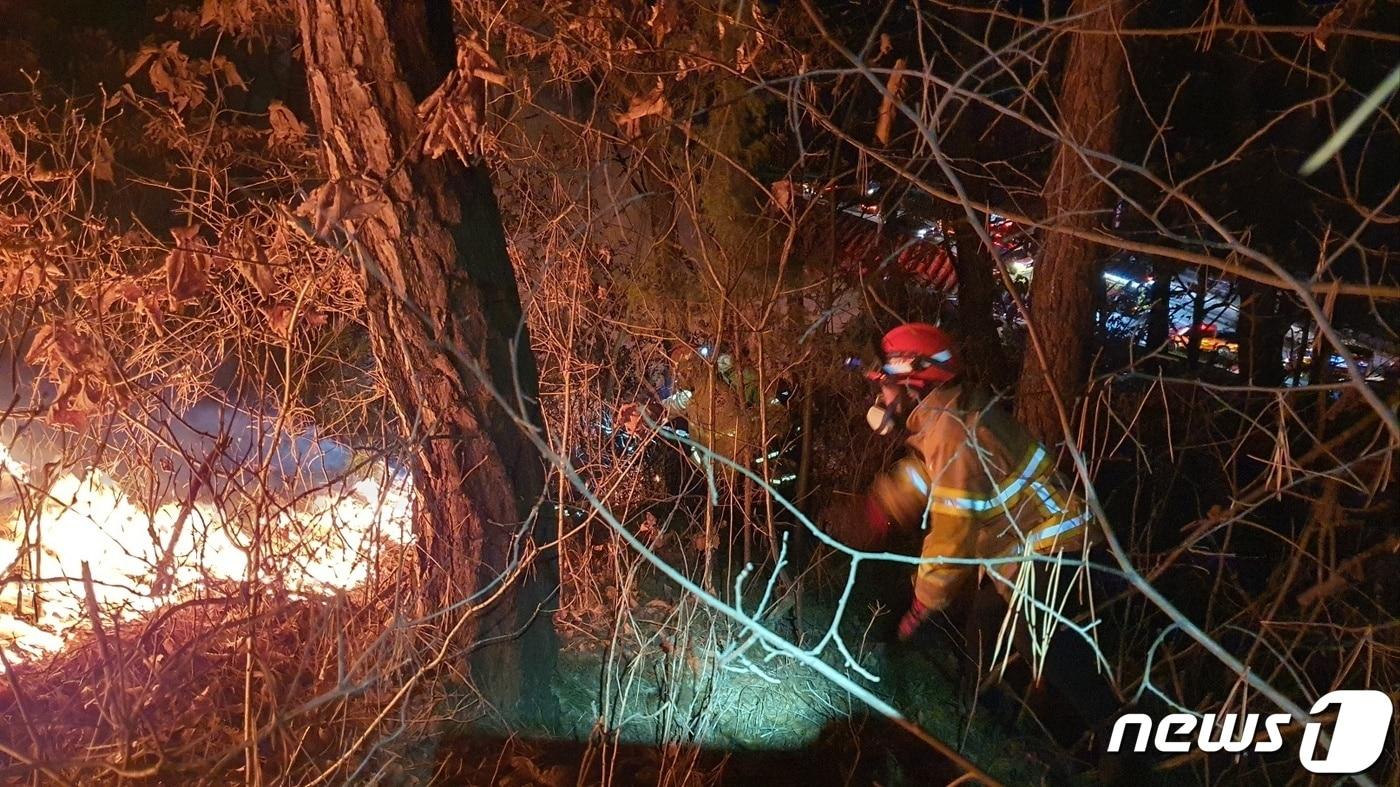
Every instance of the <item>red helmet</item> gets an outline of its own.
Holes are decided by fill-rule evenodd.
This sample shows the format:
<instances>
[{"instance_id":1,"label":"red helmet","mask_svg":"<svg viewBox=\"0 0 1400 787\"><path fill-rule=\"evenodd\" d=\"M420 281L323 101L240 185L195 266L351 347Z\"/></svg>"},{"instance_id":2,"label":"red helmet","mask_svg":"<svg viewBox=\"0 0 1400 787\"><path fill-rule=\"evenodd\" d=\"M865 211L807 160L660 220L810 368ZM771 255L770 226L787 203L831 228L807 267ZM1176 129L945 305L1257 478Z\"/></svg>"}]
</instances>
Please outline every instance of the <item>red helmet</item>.
<instances>
[{"instance_id":1,"label":"red helmet","mask_svg":"<svg viewBox=\"0 0 1400 787\"><path fill-rule=\"evenodd\" d=\"M913 384L919 387L945 384L957 378L961 370L960 364L954 354L952 338L938 327L923 323L908 323L892 329L883 336L881 343L883 365L878 375L872 376L878 380Z\"/></svg>"}]
</instances>

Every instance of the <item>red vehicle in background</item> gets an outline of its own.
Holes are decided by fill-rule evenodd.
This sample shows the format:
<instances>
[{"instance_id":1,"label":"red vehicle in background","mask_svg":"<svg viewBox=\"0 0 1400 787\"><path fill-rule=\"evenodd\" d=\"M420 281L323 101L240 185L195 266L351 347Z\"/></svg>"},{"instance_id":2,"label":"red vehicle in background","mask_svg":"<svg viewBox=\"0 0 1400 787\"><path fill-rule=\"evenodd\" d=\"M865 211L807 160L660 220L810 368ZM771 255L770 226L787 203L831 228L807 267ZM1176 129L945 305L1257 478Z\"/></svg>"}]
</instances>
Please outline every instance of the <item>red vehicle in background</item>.
<instances>
[{"instance_id":1,"label":"red vehicle in background","mask_svg":"<svg viewBox=\"0 0 1400 787\"><path fill-rule=\"evenodd\" d=\"M957 278L954 262L956 247L949 229L943 222L926 217L927 213L906 206L909 201L920 202L913 197L897 208L882 204L880 184L872 181L859 190L806 182L797 184L788 190L802 202L816 201L834 206L833 227L837 258L843 268L868 276L886 277L898 273L912 278L919 284L950 294L956 292ZM1012 274L1024 275L1031 265L1032 237L1021 226L997 214L989 216L987 230L1001 258L1017 268Z\"/></svg>"}]
</instances>

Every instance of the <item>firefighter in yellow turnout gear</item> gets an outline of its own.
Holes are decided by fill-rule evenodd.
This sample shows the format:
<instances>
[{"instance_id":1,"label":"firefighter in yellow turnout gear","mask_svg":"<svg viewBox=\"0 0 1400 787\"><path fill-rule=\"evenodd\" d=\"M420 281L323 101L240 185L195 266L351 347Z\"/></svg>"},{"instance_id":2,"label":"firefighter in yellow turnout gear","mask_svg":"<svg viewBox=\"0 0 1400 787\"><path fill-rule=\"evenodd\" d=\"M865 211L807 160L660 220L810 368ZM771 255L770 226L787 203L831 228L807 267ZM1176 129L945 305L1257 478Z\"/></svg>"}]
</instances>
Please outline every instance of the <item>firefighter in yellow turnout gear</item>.
<instances>
[{"instance_id":1,"label":"firefighter in yellow turnout gear","mask_svg":"<svg viewBox=\"0 0 1400 787\"><path fill-rule=\"evenodd\" d=\"M873 430L886 434L901 425L907 430L909 454L875 480L859 512L848 510L826 518L832 535L855 549L874 550L922 532L921 562L914 577L914 600L898 625L900 640L912 640L929 616L948 607L966 582L976 581L968 629L969 647L985 668L1011 604L1015 609L1010 643L1076 709L1088 727L1098 726L1119 707L1118 699L1099 671L1093 649L1078 633L1053 624L1055 617L1033 602L1033 598L1069 618L1081 608L1076 598L1083 576L1080 565L1097 534L1081 500L1061 481L1047 452L983 391L963 383L950 340L939 328L923 324L907 324L891 330L882 340L883 366L870 377L880 384L881 398L867 416ZM1013 558L988 565L940 562L944 558Z\"/></svg>"},{"instance_id":2,"label":"firefighter in yellow turnout gear","mask_svg":"<svg viewBox=\"0 0 1400 787\"><path fill-rule=\"evenodd\" d=\"M909 455L875 481L870 492L874 529L923 530L922 555L926 558L996 558L1035 552L1080 554L1090 531L1082 501L1064 491L1047 453L981 391L953 385L933 389L921 399L907 417ZM922 615L945 608L958 584L975 574L977 566L927 562L920 565L915 580L915 596ZM1008 582L995 584L1006 592L1022 564L1009 561L994 567Z\"/></svg>"}]
</instances>

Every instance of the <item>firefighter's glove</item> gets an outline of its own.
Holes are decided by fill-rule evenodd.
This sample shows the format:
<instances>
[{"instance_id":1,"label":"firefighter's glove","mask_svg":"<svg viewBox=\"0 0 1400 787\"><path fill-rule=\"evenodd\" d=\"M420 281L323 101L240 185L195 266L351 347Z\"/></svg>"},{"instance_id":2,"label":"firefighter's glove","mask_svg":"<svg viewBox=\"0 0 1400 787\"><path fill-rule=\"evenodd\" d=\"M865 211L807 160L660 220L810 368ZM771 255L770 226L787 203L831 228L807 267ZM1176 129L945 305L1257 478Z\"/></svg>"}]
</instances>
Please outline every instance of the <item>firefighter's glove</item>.
<instances>
[{"instance_id":1,"label":"firefighter's glove","mask_svg":"<svg viewBox=\"0 0 1400 787\"><path fill-rule=\"evenodd\" d=\"M873 497L854 498L835 504L822 513L820 523L823 531L832 538L853 549L861 551L872 551L882 548L888 539L890 528L889 517Z\"/></svg>"},{"instance_id":2,"label":"firefighter's glove","mask_svg":"<svg viewBox=\"0 0 1400 787\"><path fill-rule=\"evenodd\" d=\"M933 611L926 606L915 597L909 609L900 620L897 632L897 637L900 642L908 642L912 640Z\"/></svg>"}]
</instances>

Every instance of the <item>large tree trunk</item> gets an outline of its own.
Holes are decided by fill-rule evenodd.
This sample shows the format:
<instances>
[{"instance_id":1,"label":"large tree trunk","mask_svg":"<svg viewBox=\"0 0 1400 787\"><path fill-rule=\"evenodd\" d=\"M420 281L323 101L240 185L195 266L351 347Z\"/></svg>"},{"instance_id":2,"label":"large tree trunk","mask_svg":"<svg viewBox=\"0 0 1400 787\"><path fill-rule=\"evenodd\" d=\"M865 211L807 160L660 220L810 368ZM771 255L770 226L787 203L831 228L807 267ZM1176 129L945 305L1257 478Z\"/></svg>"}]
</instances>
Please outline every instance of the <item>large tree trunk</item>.
<instances>
[{"instance_id":1,"label":"large tree trunk","mask_svg":"<svg viewBox=\"0 0 1400 787\"><path fill-rule=\"evenodd\" d=\"M957 250L953 258L958 280L958 319L956 328L966 368L974 379L991 389L1001 393L1012 384L1012 373L993 316L993 309L997 295L996 282L996 262L974 227L965 217L953 221ZM973 199L984 199L984 195L978 194Z\"/></svg>"},{"instance_id":2,"label":"large tree trunk","mask_svg":"<svg viewBox=\"0 0 1400 787\"><path fill-rule=\"evenodd\" d=\"M420 155L414 86L421 93L446 72L430 34L425 4L384 0L300 0L298 11L311 100L333 179L364 179L380 190L368 197L388 204L353 225L351 249L365 270L366 317L374 353L393 406L413 445L412 468L420 503L417 524L422 561L424 613L442 610L484 593L531 540L529 511L539 498L543 481L542 461L516 424L492 398L489 387L464 370L454 357L471 359L487 371L493 384L510 402L524 401L528 420L539 423L535 401L537 378L489 175L480 165L466 168ZM554 655L552 624L547 603L558 580L552 561L539 558L528 576L471 630L478 639L503 635L517 644L488 648L472 664L473 679L498 707L546 710ZM512 637L532 621L524 637Z\"/></svg>"},{"instance_id":3,"label":"large tree trunk","mask_svg":"<svg viewBox=\"0 0 1400 787\"><path fill-rule=\"evenodd\" d=\"M1283 340L1290 323L1281 313L1279 291L1275 288L1243 280L1240 284L1241 303L1238 328L1240 349L1239 359L1241 375L1250 385L1273 387L1281 385L1284 377L1283 360Z\"/></svg>"},{"instance_id":4,"label":"large tree trunk","mask_svg":"<svg viewBox=\"0 0 1400 787\"><path fill-rule=\"evenodd\" d=\"M1099 225L1099 211L1107 207L1108 191L1102 180L1111 166L1085 157L1081 149L1112 153L1117 137L1119 96L1125 68L1122 44L1116 36L1091 31L1116 29L1123 21L1126 0L1074 0L1071 16L1082 17L1077 24L1092 29L1071 39L1058 99L1059 126L1065 140L1058 146L1044 191L1047 220L1059 228L1087 229ZM1045 356L1045 370L1034 348L1027 346L1019 383L1017 415L1033 434L1046 442L1056 442L1063 436L1050 387L1052 383L1071 411L1087 379L1087 350L1093 327L1093 308L1099 249L1093 243L1052 229L1043 236L1031 288L1031 316Z\"/></svg>"},{"instance_id":5,"label":"large tree trunk","mask_svg":"<svg viewBox=\"0 0 1400 787\"><path fill-rule=\"evenodd\" d=\"M1187 337L1186 360L1188 369L1195 370L1199 367L1205 317L1207 316L1206 301L1210 285L1210 281L1204 268L1198 268L1192 291L1192 315Z\"/></svg>"},{"instance_id":6,"label":"large tree trunk","mask_svg":"<svg viewBox=\"0 0 1400 787\"><path fill-rule=\"evenodd\" d=\"M1171 291L1175 273L1174 266L1157 259L1152 265L1153 277L1149 298L1150 306L1147 328L1147 348L1149 352L1154 352L1164 347L1169 340L1172 326L1171 315Z\"/></svg>"}]
</instances>

